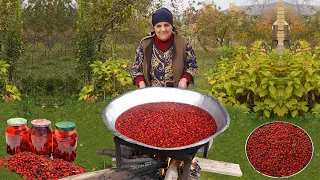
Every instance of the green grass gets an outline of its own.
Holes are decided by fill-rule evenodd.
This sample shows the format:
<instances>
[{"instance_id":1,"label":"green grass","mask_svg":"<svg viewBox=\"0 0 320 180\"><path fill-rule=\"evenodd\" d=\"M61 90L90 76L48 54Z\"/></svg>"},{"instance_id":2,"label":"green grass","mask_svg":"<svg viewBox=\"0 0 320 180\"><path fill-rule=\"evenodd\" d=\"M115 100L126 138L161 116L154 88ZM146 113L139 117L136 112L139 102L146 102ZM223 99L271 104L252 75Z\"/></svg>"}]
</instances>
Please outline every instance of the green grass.
<instances>
[{"instance_id":1,"label":"green grass","mask_svg":"<svg viewBox=\"0 0 320 180\"><path fill-rule=\"evenodd\" d=\"M64 51L65 45L56 43L50 51L43 43L38 43L38 44L28 48L24 51L19 60L16 73L19 78L23 78L30 75L36 78L57 77L64 77L70 75L75 75L74 68L76 64L74 57L74 51L69 46L67 52Z\"/></svg>"},{"instance_id":2,"label":"green grass","mask_svg":"<svg viewBox=\"0 0 320 180\"><path fill-rule=\"evenodd\" d=\"M18 78L23 78L29 76L35 77L36 79L41 78L46 78L51 77L62 78L68 76L73 76L76 74L75 69L76 63L73 57L69 56L71 57L66 56L68 57L63 57L52 60L48 60L44 59L33 63L29 63L31 62L26 60L21 60L16 71Z\"/></svg>"},{"instance_id":3,"label":"green grass","mask_svg":"<svg viewBox=\"0 0 320 180\"><path fill-rule=\"evenodd\" d=\"M206 90L210 89L210 87L207 82L207 78L205 74L207 71L215 65L216 54L215 51L205 52L204 50L200 49L195 49L196 56L197 62L199 68L198 68L196 76L194 79L194 84L189 86L189 89L196 90Z\"/></svg>"}]
</instances>

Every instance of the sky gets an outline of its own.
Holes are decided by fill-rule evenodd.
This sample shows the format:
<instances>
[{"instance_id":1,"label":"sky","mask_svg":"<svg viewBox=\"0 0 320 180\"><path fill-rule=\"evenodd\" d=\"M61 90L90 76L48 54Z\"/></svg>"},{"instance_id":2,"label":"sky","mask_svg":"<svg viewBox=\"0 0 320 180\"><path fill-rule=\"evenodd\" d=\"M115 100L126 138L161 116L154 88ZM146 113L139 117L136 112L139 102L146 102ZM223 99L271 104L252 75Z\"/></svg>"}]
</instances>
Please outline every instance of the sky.
<instances>
[{"instance_id":1,"label":"sky","mask_svg":"<svg viewBox=\"0 0 320 180\"><path fill-rule=\"evenodd\" d=\"M213 0L213 1L218 7L219 5L222 9L226 9L229 8L229 3L234 3L238 6L243 4L242 2L245 0ZM170 2L172 1L168 0L165 0L165 4L164 2L166 8L170 8ZM199 2L206 2L211 3L212 1L212 0L195 0L196 4ZM186 7L188 6L188 0L183 0L183 4L185 8Z\"/></svg>"},{"instance_id":2,"label":"sky","mask_svg":"<svg viewBox=\"0 0 320 180\"><path fill-rule=\"evenodd\" d=\"M237 6L245 5L251 2L249 1L251 0L195 0L196 4L198 2L207 2L211 3L213 1L216 5L221 7L223 9L228 9L229 7L229 3L233 3ZM320 0L310 0L310 3L316 5L320 5ZM169 9L170 9L170 0L165 0L165 7ZM188 7L188 0L183 0L183 3L184 7ZM259 0L262 2L263 2L263 0ZM301 2L305 0L300 0Z\"/></svg>"},{"instance_id":3,"label":"sky","mask_svg":"<svg viewBox=\"0 0 320 180\"><path fill-rule=\"evenodd\" d=\"M239 1L233 0L214 0L214 2L218 7L219 5L222 9L226 9L229 8L229 3L234 3L238 6L239 5L241 5L241 1L237 0ZM207 1L210 2L212 1Z\"/></svg>"}]
</instances>

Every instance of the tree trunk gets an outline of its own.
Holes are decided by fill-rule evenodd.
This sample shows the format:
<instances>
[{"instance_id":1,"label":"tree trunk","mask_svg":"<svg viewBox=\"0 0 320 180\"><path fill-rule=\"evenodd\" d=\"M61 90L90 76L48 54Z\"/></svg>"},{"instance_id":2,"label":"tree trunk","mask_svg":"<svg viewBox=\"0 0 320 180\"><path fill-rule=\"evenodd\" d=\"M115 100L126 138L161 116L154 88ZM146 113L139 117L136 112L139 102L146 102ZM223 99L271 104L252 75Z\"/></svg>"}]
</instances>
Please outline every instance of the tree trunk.
<instances>
[{"instance_id":1,"label":"tree trunk","mask_svg":"<svg viewBox=\"0 0 320 180\"><path fill-rule=\"evenodd\" d=\"M3 37L3 33L4 32L0 31L0 61L2 58L2 43Z\"/></svg>"},{"instance_id":2,"label":"tree trunk","mask_svg":"<svg viewBox=\"0 0 320 180\"><path fill-rule=\"evenodd\" d=\"M206 46L202 43L200 43L200 47L201 46L204 51L205 49L205 52L208 52L208 50Z\"/></svg>"},{"instance_id":3,"label":"tree trunk","mask_svg":"<svg viewBox=\"0 0 320 180\"><path fill-rule=\"evenodd\" d=\"M114 47L115 49L114 44L114 37L113 39L114 35L114 25L112 21L111 26L111 32L110 30L111 36L111 42L110 40L111 46L111 59L114 60Z\"/></svg>"},{"instance_id":4,"label":"tree trunk","mask_svg":"<svg viewBox=\"0 0 320 180\"><path fill-rule=\"evenodd\" d=\"M223 47L223 40L220 40L219 43L220 47Z\"/></svg>"},{"instance_id":5,"label":"tree trunk","mask_svg":"<svg viewBox=\"0 0 320 180\"><path fill-rule=\"evenodd\" d=\"M203 40L202 42L198 37L198 41L202 49L206 51L204 52L208 52L208 50L204 43L203 44Z\"/></svg>"},{"instance_id":6,"label":"tree trunk","mask_svg":"<svg viewBox=\"0 0 320 180\"><path fill-rule=\"evenodd\" d=\"M0 59L2 59L2 41L0 39Z\"/></svg>"}]
</instances>

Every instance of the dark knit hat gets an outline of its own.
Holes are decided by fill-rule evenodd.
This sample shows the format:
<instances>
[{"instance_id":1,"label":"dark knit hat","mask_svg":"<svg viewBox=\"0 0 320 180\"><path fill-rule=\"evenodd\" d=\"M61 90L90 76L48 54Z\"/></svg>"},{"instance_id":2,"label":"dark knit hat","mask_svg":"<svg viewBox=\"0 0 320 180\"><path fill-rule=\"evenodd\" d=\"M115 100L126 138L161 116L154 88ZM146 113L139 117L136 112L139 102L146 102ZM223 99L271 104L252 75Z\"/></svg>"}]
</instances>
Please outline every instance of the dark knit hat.
<instances>
[{"instance_id":1,"label":"dark knit hat","mask_svg":"<svg viewBox=\"0 0 320 180\"><path fill-rule=\"evenodd\" d=\"M171 12L166 8L161 8L157 10L152 16L152 24L154 27L157 23L162 22L167 22L171 24L173 28L173 16Z\"/></svg>"}]
</instances>

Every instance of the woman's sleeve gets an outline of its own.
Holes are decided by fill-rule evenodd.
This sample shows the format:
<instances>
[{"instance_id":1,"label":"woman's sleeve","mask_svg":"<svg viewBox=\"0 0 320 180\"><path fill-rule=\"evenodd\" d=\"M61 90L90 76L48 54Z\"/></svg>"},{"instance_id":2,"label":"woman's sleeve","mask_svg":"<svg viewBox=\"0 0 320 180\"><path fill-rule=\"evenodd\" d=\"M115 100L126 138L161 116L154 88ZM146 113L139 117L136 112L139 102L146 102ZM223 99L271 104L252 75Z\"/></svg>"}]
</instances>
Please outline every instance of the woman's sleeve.
<instances>
[{"instance_id":1,"label":"woman's sleeve","mask_svg":"<svg viewBox=\"0 0 320 180\"><path fill-rule=\"evenodd\" d=\"M184 75L183 73L182 78L186 78L188 81L188 83L194 83L194 77L196 74L198 67L196 60L196 56L194 51L190 43L188 41L186 49L186 57L184 71Z\"/></svg>"},{"instance_id":2,"label":"woman's sleeve","mask_svg":"<svg viewBox=\"0 0 320 180\"><path fill-rule=\"evenodd\" d=\"M142 46L142 42L140 42L136 50L135 57L135 61L133 63L131 71L131 74L133 78L133 85L137 85L140 83L138 82L144 81L144 79L142 67L142 63L144 58Z\"/></svg>"}]
</instances>

